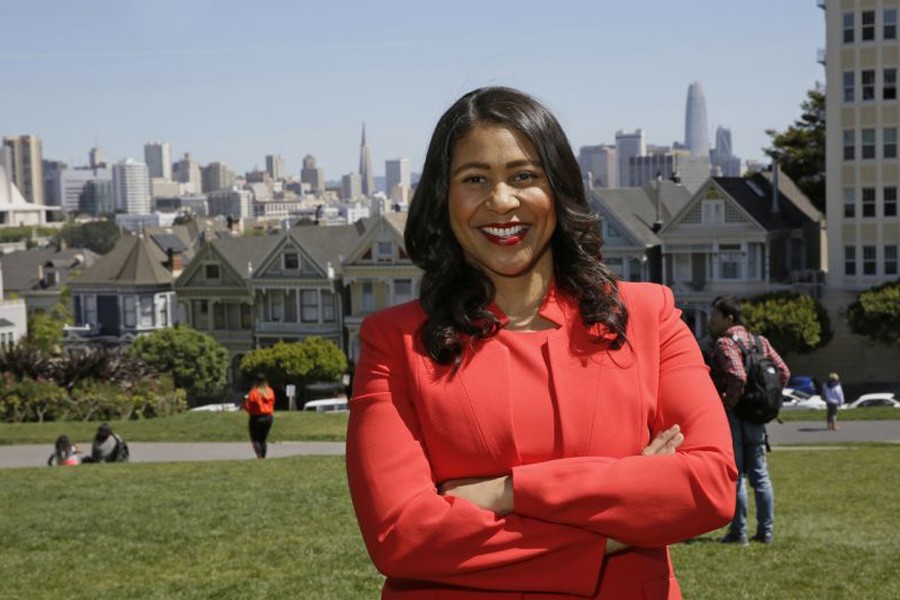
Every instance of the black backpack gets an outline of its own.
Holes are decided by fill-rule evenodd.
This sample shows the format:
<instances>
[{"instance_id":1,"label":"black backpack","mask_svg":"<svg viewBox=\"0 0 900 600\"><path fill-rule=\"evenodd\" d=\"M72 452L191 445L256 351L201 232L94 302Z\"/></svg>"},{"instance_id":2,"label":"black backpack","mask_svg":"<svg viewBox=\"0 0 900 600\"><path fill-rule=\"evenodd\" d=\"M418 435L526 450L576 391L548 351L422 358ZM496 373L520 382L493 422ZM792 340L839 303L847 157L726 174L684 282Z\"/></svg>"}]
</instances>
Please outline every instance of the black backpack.
<instances>
[{"instance_id":1,"label":"black backpack","mask_svg":"<svg viewBox=\"0 0 900 600\"><path fill-rule=\"evenodd\" d=\"M744 364L747 377L744 392L734 408L735 415L740 419L747 422L757 424L765 424L776 418L783 404L782 385L781 374L774 360L767 356L759 336L752 336L752 344L749 349L734 337L732 339L740 350L744 360Z\"/></svg>"}]
</instances>

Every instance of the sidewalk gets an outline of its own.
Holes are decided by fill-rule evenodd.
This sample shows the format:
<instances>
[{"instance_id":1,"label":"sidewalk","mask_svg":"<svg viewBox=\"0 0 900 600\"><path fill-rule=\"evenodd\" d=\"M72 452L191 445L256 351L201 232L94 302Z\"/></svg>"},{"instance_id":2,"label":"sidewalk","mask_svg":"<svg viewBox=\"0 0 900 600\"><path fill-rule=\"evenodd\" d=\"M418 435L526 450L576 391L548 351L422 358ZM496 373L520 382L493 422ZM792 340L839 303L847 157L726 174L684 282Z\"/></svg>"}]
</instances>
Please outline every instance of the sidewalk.
<instances>
[{"instance_id":1,"label":"sidewalk","mask_svg":"<svg viewBox=\"0 0 900 600\"><path fill-rule=\"evenodd\" d=\"M775 450L786 449L798 444L818 444L840 442L882 442L900 444L900 420L884 421L860 421L840 422L840 431L828 431L823 420L814 422L788 422L781 424L774 422L768 426L770 441ZM199 443L163 443L129 442L132 462L168 462L230 460L247 460L255 458L249 442ZM46 465L46 461L52 450L52 444L36 445L0 446L0 468L42 467ZM273 458L300 455L343 455L346 447L343 442L292 442L269 443L268 457ZM80 442L79 446L83 451L90 448L90 442Z\"/></svg>"}]
</instances>

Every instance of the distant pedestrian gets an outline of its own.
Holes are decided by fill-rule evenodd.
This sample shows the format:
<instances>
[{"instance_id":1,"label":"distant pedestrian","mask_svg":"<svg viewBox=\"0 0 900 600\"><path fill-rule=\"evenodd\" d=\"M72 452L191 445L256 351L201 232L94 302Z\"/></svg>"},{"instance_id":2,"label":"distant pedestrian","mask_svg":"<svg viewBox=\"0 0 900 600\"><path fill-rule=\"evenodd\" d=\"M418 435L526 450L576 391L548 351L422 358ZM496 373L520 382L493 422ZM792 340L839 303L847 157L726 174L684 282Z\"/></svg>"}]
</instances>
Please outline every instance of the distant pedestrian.
<instances>
[{"instance_id":1,"label":"distant pedestrian","mask_svg":"<svg viewBox=\"0 0 900 600\"><path fill-rule=\"evenodd\" d=\"M56 440L54 453L49 457L47 462L48 466L58 465L59 466L69 466L81 464L81 458L78 453L78 449L69 439L66 435L60 435Z\"/></svg>"},{"instance_id":2,"label":"distant pedestrian","mask_svg":"<svg viewBox=\"0 0 900 600\"><path fill-rule=\"evenodd\" d=\"M83 462L88 463L99 463L128 462L130 457L130 452L127 444L124 439L113 431L109 423L104 422L98 428L92 443L91 455L85 458Z\"/></svg>"},{"instance_id":3,"label":"distant pedestrian","mask_svg":"<svg viewBox=\"0 0 900 600\"><path fill-rule=\"evenodd\" d=\"M264 375L260 373L254 377L254 386L246 396L243 407L249 414L249 432L253 448L257 458L262 459L266 457L267 451L267 437L272 426L274 409L275 395L273 390L268 384Z\"/></svg>"},{"instance_id":4,"label":"distant pedestrian","mask_svg":"<svg viewBox=\"0 0 900 600\"><path fill-rule=\"evenodd\" d=\"M826 403L827 413L827 426L829 430L835 431L841 429L837 424L837 417L838 409L844 402L844 395L838 374L833 372L828 375L828 380L823 387L823 398Z\"/></svg>"}]
</instances>

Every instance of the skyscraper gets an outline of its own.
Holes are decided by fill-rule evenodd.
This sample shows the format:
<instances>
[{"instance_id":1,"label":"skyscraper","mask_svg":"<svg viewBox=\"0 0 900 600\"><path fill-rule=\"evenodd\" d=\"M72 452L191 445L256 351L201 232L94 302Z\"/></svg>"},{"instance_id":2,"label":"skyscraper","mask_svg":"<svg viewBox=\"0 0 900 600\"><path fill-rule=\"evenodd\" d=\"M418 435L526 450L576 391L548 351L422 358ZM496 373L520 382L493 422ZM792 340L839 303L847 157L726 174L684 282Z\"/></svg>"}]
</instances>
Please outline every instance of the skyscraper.
<instances>
[{"instance_id":1,"label":"skyscraper","mask_svg":"<svg viewBox=\"0 0 900 600\"><path fill-rule=\"evenodd\" d=\"M361 185L361 179L359 173L350 173L342 176L341 197L344 200L353 200L362 196Z\"/></svg>"},{"instance_id":2,"label":"skyscraper","mask_svg":"<svg viewBox=\"0 0 900 600\"><path fill-rule=\"evenodd\" d=\"M410 160L407 158L399 158L385 161L385 177L386 191L388 198L396 202L407 203L411 183L410 168Z\"/></svg>"},{"instance_id":3,"label":"skyscraper","mask_svg":"<svg viewBox=\"0 0 900 600\"><path fill-rule=\"evenodd\" d=\"M12 182L19 190L26 200L37 205L44 205L43 165L41 140L35 135L23 135L21 136L6 136L3 141L10 170L8 174Z\"/></svg>"},{"instance_id":4,"label":"skyscraper","mask_svg":"<svg viewBox=\"0 0 900 600\"><path fill-rule=\"evenodd\" d=\"M320 194L324 192L325 188L325 181L324 170L316 166L316 158L308 153L303 160L303 167L301 170L301 182L309 184L314 194Z\"/></svg>"},{"instance_id":5,"label":"skyscraper","mask_svg":"<svg viewBox=\"0 0 900 600\"><path fill-rule=\"evenodd\" d=\"M89 158L89 165L91 169L96 170L108 167L107 155L104 150L98 147L94 147L90 149Z\"/></svg>"},{"instance_id":6,"label":"skyscraper","mask_svg":"<svg viewBox=\"0 0 900 600\"><path fill-rule=\"evenodd\" d=\"M593 146L584 146L579 149L578 159L582 174L586 181L590 174L591 179L588 183L588 188L614 188L618 186L616 151L614 146L606 145L595 145Z\"/></svg>"},{"instance_id":7,"label":"skyscraper","mask_svg":"<svg viewBox=\"0 0 900 600\"><path fill-rule=\"evenodd\" d=\"M701 84L693 81L689 86L687 98L685 126L685 145L690 151L693 156L709 156L709 138L707 126L707 116L705 96Z\"/></svg>"},{"instance_id":8,"label":"skyscraper","mask_svg":"<svg viewBox=\"0 0 900 600\"><path fill-rule=\"evenodd\" d=\"M632 133L628 133L624 131L620 130L616 132L616 158L618 166L617 177L618 185L623 187L627 186L631 179L630 174L630 158L637 156L642 156L646 155L646 144L643 129L637 129Z\"/></svg>"},{"instance_id":9,"label":"skyscraper","mask_svg":"<svg viewBox=\"0 0 900 600\"><path fill-rule=\"evenodd\" d=\"M192 157L190 153L185 153L184 158L175 164L172 173L174 180L184 184L184 191L190 194L198 194L202 192L202 178L199 163Z\"/></svg>"},{"instance_id":10,"label":"skyscraper","mask_svg":"<svg viewBox=\"0 0 900 600\"><path fill-rule=\"evenodd\" d=\"M362 137L360 149L360 165L359 169L362 185L362 193L366 196L370 196L375 193L374 176L371 166L371 160L370 151L366 139L365 123L363 123L362 130Z\"/></svg>"},{"instance_id":11,"label":"skyscraper","mask_svg":"<svg viewBox=\"0 0 900 600\"><path fill-rule=\"evenodd\" d=\"M172 169L169 144L166 142L153 141L144 145L144 156L150 178L163 178L168 180L172 180Z\"/></svg>"},{"instance_id":12,"label":"skyscraper","mask_svg":"<svg viewBox=\"0 0 900 600\"><path fill-rule=\"evenodd\" d=\"M149 214L151 210L151 202L148 171L147 165L129 158L113 165L113 186L116 209L131 214Z\"/></svg>"},{"instance_id":13,"label":"skyscraper","mask_svg":"<svg viewBox=\"0 0 900 600\"><path fill-rule=\"evenodd\" d=\"M715 139L715 146L710 152L710 157L712 166L718 168L722 176L735 177L741 176L741 161L739 157L733 155L732 145L731 130L720 126L716 128Z\"/></svg>"},{"instance_id":14,"label":"skyscraper","mask_svg":"<svg viewBox=\"0 0 900 600\"><path fill-rule=\"evenodd\" d=\"M282 156L279 154L277 155L266 155L265 159L266 161L266 170L273 180L277 180L284 179L286 170L284 160Z\"/></svg>"}]
</instances>

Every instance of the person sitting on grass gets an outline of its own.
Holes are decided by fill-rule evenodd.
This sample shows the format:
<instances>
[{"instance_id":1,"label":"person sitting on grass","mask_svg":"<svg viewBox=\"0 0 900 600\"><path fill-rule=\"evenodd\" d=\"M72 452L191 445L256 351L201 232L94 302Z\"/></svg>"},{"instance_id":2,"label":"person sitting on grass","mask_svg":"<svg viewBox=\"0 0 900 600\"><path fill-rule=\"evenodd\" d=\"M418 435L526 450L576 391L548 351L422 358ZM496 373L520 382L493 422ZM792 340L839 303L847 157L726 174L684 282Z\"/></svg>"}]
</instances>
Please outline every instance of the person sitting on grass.
<instances>
[{"instance_id":1,"label":"person sitting on grass","mask_svg":"<svg viewBox=\"0 0 900 600\"><path fill-rule=\"evenodd\" d=\"M85 457L84 462L96 463L117 462L128 462L130 457L129 447L122 437L114 433L109 423L104 422L98 428L92 444L91 457Z\"/></svg>"},{"instance_id":2,"label":"person sitting on grass","mask_svg":"<svg viewBox=\"0 0 900 600\"><path fill-rule=\"evenodd\" d=\"M81 464L81 458L78 453L78 449L69 439L66 435L61 435L56 439L54 452L49 457L47 462L48 466L69 466Z\"/></svg>"}]
</instances>

